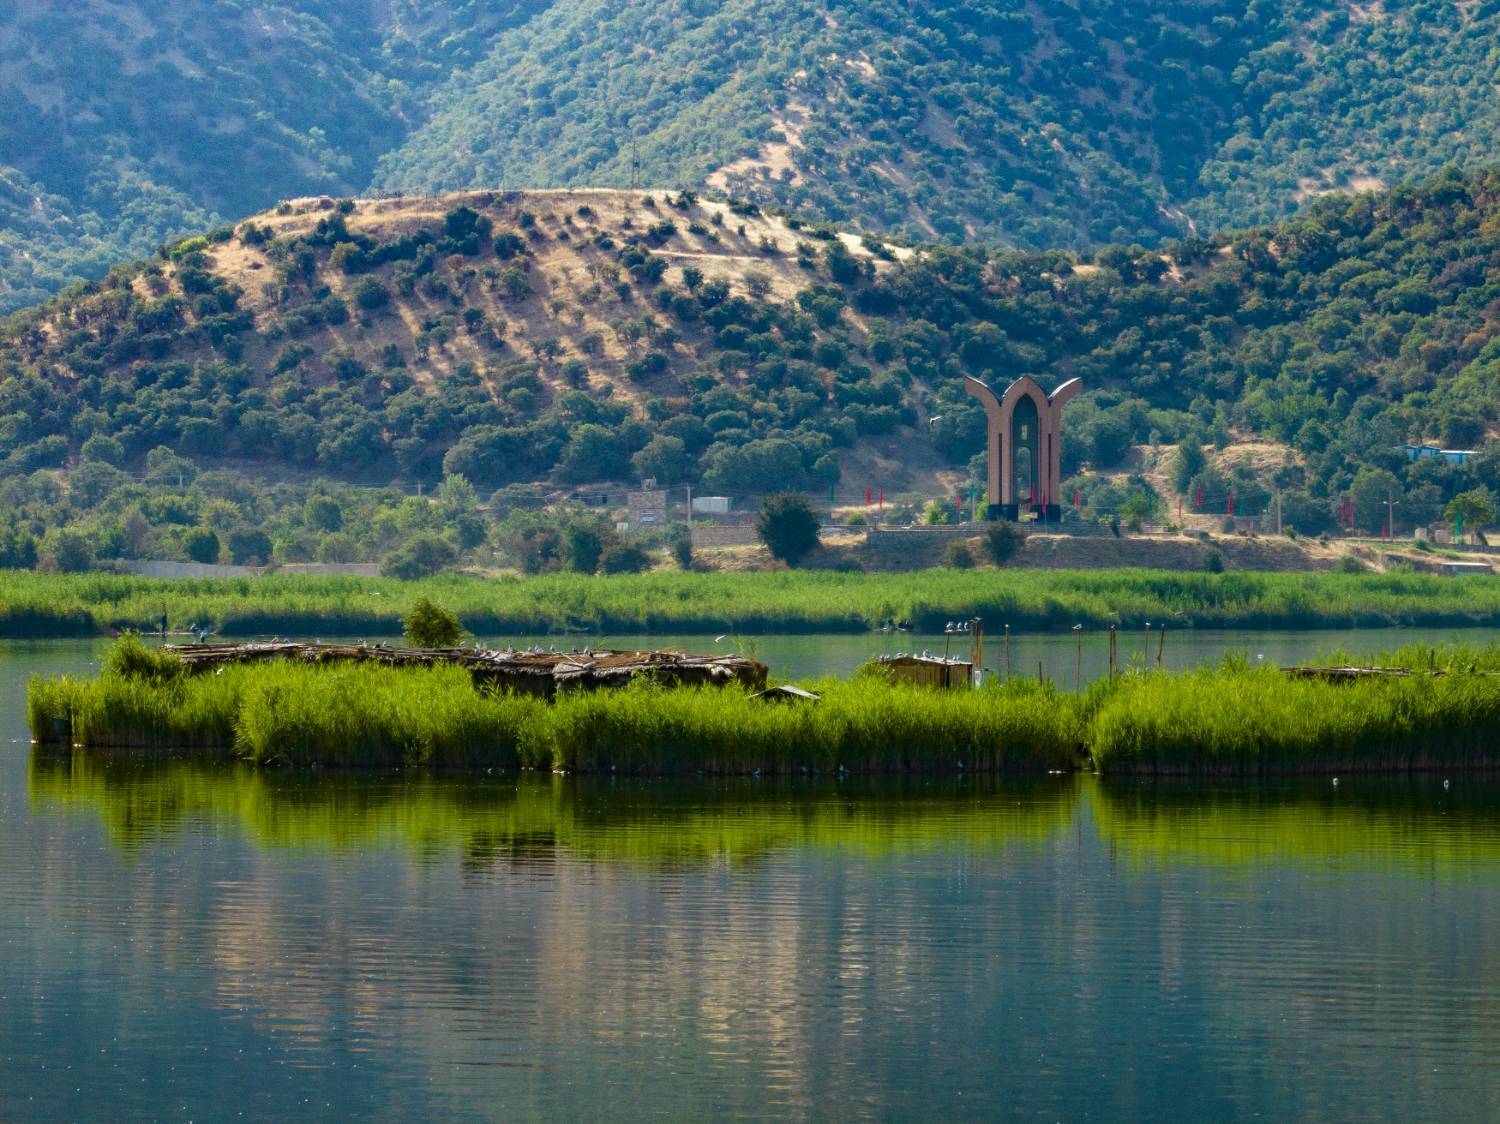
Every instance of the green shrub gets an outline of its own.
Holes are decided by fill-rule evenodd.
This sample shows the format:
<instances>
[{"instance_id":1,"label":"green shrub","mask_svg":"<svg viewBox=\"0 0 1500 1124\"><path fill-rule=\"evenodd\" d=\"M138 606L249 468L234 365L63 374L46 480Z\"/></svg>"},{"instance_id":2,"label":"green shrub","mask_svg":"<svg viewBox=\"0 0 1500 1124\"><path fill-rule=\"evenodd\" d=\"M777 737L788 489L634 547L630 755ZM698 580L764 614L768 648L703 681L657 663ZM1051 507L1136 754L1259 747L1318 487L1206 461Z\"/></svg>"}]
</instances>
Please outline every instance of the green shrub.
<instances>
[{"instance_id":1,"label":"green shrub","mask_svg":"<svg viewBox=\"0 0 1500 1124\"><path fill-rule=\"evenodd\" d=\"M818 545L818 520L805 496L795 492L785 492L767 497L756 520L756 532L774 558L793 566Z\"/></svg>"},{"instance_id":2,"label":"green shrub","mask_svg":"<svg viewBox=\"0 0 1500 1124\"><path fill-rule=\"evenodd\" d=\"M998 566L1004 566L1025 543L1025 534L1009 522L997 522L989 525L986 529L984 537L985 550L991 561Z\"/></svg>"},{"instance_id":3,"label":"green shrub","mask_svg":"<svg viewBox=\"0 0 1500 1124\"><path fill-rule=\"evenodd\" d=\"M421 597L412 606L403 621L403 636L408 645L419 648L437 649L442 648L454 648L460 645L466 634L457 615L425 597Z\"/></svg>"},{"instance_id":4,"label":"green shrub","mask_svg":"<svg viewBox=\"0 0 1500 1124\"><path fill-rule=\"evenodd\" d=\"M599 558L599 569L601 573L613 575L639 573L650 568L652 564L651 556L648 551L636 544L624 543L616 543L605 549Z\"/></svg>"},{"instance_id":5,"label":"green shrub","mask_svg":"<svg viewBox=\"0 0 1500 1124\"><path fill-rule=\"evenodd\" d=\"M972 569L976 563L973 551L967 543L956 541L948 544L945 554L945 565L952 569Z\"/></svg>"},{"instance_id":6,"label":"green shrub","mask_svg":"<svg viewBox=\"0 0 1500 1124\"><path fill-rule=\"evenodd\" d=\"M183 674L184 666L178 655L147 646L135 632L126 632L109 648L102 666L103 674L139 680L158 685L175 681Z\"/></svg>"}]
</instances>

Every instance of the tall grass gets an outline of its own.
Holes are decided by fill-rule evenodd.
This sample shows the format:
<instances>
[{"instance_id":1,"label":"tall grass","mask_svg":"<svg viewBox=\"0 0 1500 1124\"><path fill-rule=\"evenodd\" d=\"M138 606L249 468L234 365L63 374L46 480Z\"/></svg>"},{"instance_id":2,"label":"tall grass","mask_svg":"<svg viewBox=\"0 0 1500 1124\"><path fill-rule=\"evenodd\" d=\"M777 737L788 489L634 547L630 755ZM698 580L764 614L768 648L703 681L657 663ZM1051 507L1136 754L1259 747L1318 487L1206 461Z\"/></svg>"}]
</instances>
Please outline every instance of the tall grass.
<instances>
[{"instance_id":1,"label":"tall grass","mask_svg":"<svg viewBox=\"0 0 1500 1124\"><path fill-rule=\"evenodd\" d=\"M767 773L1033 772L1073 768L1079 738L1071 705L1051 691L1027 685L944 694L866 679L850 683L825 682L813 685L822 697L816 705L767 703L737 689L664 689L641 683L623 691L568 694L530 717L521 732L521 757L528 765L586 772L675 773Z\"/></svg>"},{"instance_id":2,"label":"tall grass","mask_svg":"<svg viewBox=\"0 0 1500 1124\"><path fill-rule=\"evenodd\" d=\"M49 741L53 715L70 716L76 744L94 746L211 748L263 763L340 766L417 765L637 773L1013 772L1071 768L1080 737L1070 704L1050 691L1025 685L938 697L927 691L872 681L823 684L824 700L812 705L759 702L739 688L662 688L643 683L623 690L566 693L553 705L528 697L477 693L459 669L324 668L280 663L231 667L211 676L188 676L165 682L107 671L95 682L33 680L29 697L34 736Z\"/></svg>"},{"instance_id":3,"label":"tall grass","mask_svg":"<svg viewBox=\"0 0 1500 1124\"><path fill-rule=\"evenodd\" d=\"M476 693L466 672L457 668L396 669L364 666L345 666L327 669L281 664L250 668L235 723L234 746L242 756L260 763L316 764L329 766L420 765L514 769L519 766L518 735L524 721L546 704L529 697Z\"/></svg>"},{"instance_id":4,"label":"tall grass","mask_svg":"<svg viewBox=\"0 0 1500 1124\"><path fill-rule=\"evenodd\" d=\"M1079 699L1023 682L971 691L935 692L870 676L813 684L823 697L817 704L766 702L736 688L665 688L642 682L622 690L564 692L553 705L530 697L476 692L461 669L267 664L227 667L212 675L173 675L171 665L111 656L98 680L32 680L27 710L37 740L55 740L59 722L76 744L98 747L153 747L215 751L262 763L346 766L422 765L651 774L1032 773L1073 768L1083 748L1102 773L1234 775L1500 767L1500 676L1486 669L1500 664L1500 649L1412 650L1393 657L1417 667L1445 667L1445 674L1339 682L1288 679L1274 669L1249 667L1243 659L1186 673L1133 674L1098 683Z\"/></svg>"},{"instance_id":5,"label":"tall grass","mask_svg":"<svg viewBox=\"0 0 1500 1124\"><path fill-rule=\"evenodd\" d=\"M1100 773L1260 775L1295 772L1405 771L1439 768L1500 767L1500 678L1471 673L1340 683L1288 679L1274 669L1230 665L1187 673L1136 677L1098 686L1087 700L1090 755Z\"/></svg>"},{"instance_id":6,"label":"tall grass","mask_svg":"<svg viewBox=\"0 0 1500 1124\"><path fill-rule=\"evenodd\" d=\"M374 578L275 575L221 580L164 580L100 574L51 575L0 570L0 636L74 636L128 628L154 630L165 612L173 629L204 623L224 635L399 634L401 619L420 596L453 609L476 635L574 630L594 632L858 631L892 620L928 630L958 617L981 615L992 627L1051 628L1170 619L1203 627L1253 628L1500 624L1500 583L1492 579L1402 575L1290 574L1255 573L1205 574L1152 571L936 570L901 574L849 574L814 571L702 574L680 572L606 577L565 574L488 579L448 576L410 583Z\"/></svg>"}]
</instances>

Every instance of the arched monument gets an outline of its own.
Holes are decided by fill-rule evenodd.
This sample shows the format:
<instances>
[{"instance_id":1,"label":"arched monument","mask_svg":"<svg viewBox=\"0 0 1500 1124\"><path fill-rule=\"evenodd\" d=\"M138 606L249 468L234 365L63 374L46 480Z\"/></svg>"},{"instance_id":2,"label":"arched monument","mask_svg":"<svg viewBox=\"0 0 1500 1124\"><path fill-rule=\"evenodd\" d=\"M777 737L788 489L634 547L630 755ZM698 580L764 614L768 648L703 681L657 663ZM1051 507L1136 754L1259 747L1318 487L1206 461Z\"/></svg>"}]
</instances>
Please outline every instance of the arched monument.
<instances>
[{"instance_id":1,"label":"arched monument","mask_svg":"<svg viewBox=\"0 0 1500 1124\"><path fill-rule=\"evenodd\" d=\"M1063 406L1082 389L1082 379L1074 378L1064 383L1048 396L1031 376L1021 376L999 397L982 381L969 377L964 380L967 391L982 402L987 416L989 519L1017 520L1024 511L1033 511L1042 521L1053 522L1060 520L1060 470L1061 418Z\"/></svg>"}]
</instances>

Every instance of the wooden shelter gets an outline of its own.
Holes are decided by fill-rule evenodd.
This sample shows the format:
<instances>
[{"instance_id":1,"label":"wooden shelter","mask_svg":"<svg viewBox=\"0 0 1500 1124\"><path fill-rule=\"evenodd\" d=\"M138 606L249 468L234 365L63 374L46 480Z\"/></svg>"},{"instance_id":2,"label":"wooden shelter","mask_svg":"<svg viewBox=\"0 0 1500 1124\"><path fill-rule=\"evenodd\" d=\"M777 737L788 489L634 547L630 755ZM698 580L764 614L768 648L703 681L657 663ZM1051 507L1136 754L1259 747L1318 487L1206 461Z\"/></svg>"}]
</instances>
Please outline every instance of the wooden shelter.
<instances>
[{"instance_id":1,"label":"wooden shelter","mask_svg":"<svg viewBox=\"0 0 1500 1124\"><path fill-rule=\"evenodd\" d=\"M894 656L880 656L879 665L888 670L893 681L946 690L967 688L973 685L973 662L936 656L899 654Z\"/></svg>"},{"instance_id":2,"label":"wooden shelter","mask_svg":"<svg viewBox=\"0 0 1500 1124\"><path fill-rule=\"evenodd\" d=\"M562 688L588 690L626 685L639 676L666 686L725 686L736 682L754 691L765 689L768 671L764 664L738 655L697 655L676 650L622 652L587 649L562 653L555 651L475 648L415 649L376 644L330 644L275 641L262 643L169 645L163 649L179 656L190 673L200 673L231 665L287 660L319 665L342 663L366 663L394 667L457 665L467 669L477 689L502 689L551 699Z\"/></svg>"}]
</instances>

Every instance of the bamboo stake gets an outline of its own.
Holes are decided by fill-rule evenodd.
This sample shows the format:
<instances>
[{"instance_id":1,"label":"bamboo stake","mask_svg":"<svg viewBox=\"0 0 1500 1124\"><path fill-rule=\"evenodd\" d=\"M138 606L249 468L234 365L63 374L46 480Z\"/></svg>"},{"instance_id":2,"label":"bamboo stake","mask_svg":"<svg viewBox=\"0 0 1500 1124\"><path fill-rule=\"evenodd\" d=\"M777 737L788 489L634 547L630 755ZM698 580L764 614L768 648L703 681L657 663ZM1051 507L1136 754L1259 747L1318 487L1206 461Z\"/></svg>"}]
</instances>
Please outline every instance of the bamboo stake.
<instances>
[{"instance_id":1,"label":"bamboo stake","mask_svg":"<svg viewBox=\"0 0 1500 1124\"><path fill-rule=\"evenodd\" d=\"M1081 664L1082 642L1082 624L1076 624L1073 628L1076 642L1075 663L1075 694L1081 693Z\"/></svg>"}]
</instances>

